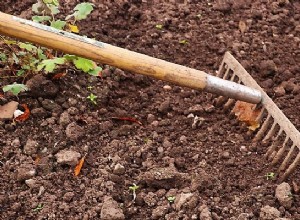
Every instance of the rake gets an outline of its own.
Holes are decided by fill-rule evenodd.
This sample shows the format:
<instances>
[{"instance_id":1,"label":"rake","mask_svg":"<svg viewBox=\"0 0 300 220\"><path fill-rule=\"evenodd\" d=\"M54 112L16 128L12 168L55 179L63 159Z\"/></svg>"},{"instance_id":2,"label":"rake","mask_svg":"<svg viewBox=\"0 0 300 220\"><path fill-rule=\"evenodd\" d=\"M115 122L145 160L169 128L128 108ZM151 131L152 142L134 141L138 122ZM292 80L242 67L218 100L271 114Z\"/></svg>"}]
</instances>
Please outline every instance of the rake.
<instances>
[{"instance_id":1,"label":"rake","mask_svg":"<svg viewBox=\"0 0 300 220\"><path fill-rule=\"evenodd\" d=\"M262 124L253 141L255 142L272 140L272 145L269 147L265 156L274 165L280 162L279 172L281 173L281 181L285 180L296 168L300 161L300 133L276 105L251 76L231 54L226 52L219 70L217 76L210 75L202 71L190 68L117 47L98 41L56 29L37 23L0 12L0 34L10 36L68 53L91 59L98 62L108 64L122 69L149 76L176 84L194 89L207 91L221 96L218 100L224 104L224 108L230 108L235 104L235 100L239 100L255 104L261 111L259 118Z\"/></svg>"}]
</instances>

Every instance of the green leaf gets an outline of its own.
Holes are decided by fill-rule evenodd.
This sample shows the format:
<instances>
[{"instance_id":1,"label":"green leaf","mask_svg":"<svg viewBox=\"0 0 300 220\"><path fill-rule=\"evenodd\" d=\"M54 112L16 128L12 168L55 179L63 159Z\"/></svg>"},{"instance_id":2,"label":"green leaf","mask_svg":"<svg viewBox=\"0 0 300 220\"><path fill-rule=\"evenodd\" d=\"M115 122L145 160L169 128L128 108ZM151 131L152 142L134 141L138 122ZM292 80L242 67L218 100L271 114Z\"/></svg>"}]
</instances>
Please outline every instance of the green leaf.
<instances>
[{"instance_id":1,"label":"green leaf","mask_svg":"<svg viewBox=\"0 0 300 220\"><path fill-rule=\"evenodd\" d=\"M51 18L50 16L34 16L33 15L32 20L39 23L44 21L48 21L52 19Z\"/></svg>"},{"instance_id":2,"label":"green leaf","mask_svg":"<svg viewBox=\"0 0 300 220\"><path fill-rule=\"evenodd\" d=\"M7 61L7 57L6 54L2 53L0 53L0 59L2 62L6 62Z\"/></svg>"},{"instance_id":3,"label":"green leaf","mask_svg":"<svg viewBox=\"0 0 300 220\"><path fill-rule=\"evenodd\" d=\"M58 6L59 6L59 4L58 0L43 0L44 3L47 4Z\"/></svg>"},{"instance_id":4,"label":"green leaf","mask_svg":"<svg viewBox=\"0 0 300 220\"><path fill-rule=\"evenodd\" d=\"M13 93L13 95L17 96L20 92L26 91L29 89L25 86L27 85L21 84L14 83L14 84L4 86L3 88L3 92L7 92L9 91Z\"/></svg>"},{"instance_id":5,"label":"green leaf","mask_svg":"<svg viewBox=\"0 0 300 220\"><path fill-rule=\"evenodd\" d=\"M73 60L79 58L77 56L73 55L72 55L67 54L63 56L66 60L74 62L73 61Z\"/></svg>"},{"instance_id":6,"label":"green leaf","mask_svg":"<svg viewBox=\"0 0 300 220\"><path fill-rule=\"evenodd\" d=\"M65 28L66 22L61 20L55 20L57 21L52 21L50 26L55 28L59 30L63 30L64 26Z\"/></svg>"},{"instance_id":7,"label":"green leaf","mask_svg":"<svg viewBox=\"0 0 300 220\"><path fill-rule=\"evenodd\" d=\"M179 43L182 44L187 44L189 42L186 40L180 40Z\"/></svg>"},{"instance_id":8,"label":"green leaf","mask_svg":"<svg viewBox=\"0 0 300 220\"><path fill-rule=\"evenodd\" d=\"M48 59L44 60L38 65L37 70L39 71L43 69L43 67L45 71L49 73L49 72L53 72L53 71L59 63L60 64L64 64L66 60L63 58L56 58L52 59Z\"/></svg>"},{"instance_id":9,"label":"green leaf","mask_svg":"<svg viewBox=\"0 0 300 220\"><path fill-rule=\"evenodd\" d=\"M51 5L47 4L48 7L51 12L52 15L55 15L59 13L60 12L57 6L53 5Z\"/></svg>"},{"instance_id":10,"label":"green leaf","mask_svg":"<svg viewBox=\"0 0 300 220\"><path fill-rule=\"evenodd\" d=\"M87 17L93 10L93 8L94 4L90 3L81 3L75 6L77 7L74 8L75 12L71 15L69 15L66 17L66 21L67 20L74 16L76 21L82 20L87 18Z\"/></svg>"},{"instance_id":11,"label":"green leaf","mask_svg":"<svg viewBox=\"0 0 300 220\"><path fill-rule=\"evenodd\" d=\"M31 44L27 43L22 43L22 42L18 44L19 47L26 50L30 52L32 52L32 51L37 49L37 47Z\"/></svg>"},{"instance_id":12,"label":"green leaf","mask_svg":"<svg viewBox=\"0 0 300 220\"><path fill-rule=\"evenodd\" d=\"M94 62L88 59L83 58L79 57L76 58L78 59L73 60L73 62L77 69L84 71L86 73L90 72L89 71L94 69Z\"/></svg>"},{"instance_id":13,"label":"green leaf","mask_svg":"<svg viewBox=\"0 0 300 220\"><path fill-rule=\"evenodd\" d=\"M88 75L89 74L93 76L99 76L99 72L102 71L102 68L98 66L92 70L88 71Z\"/></svg>"},{"instance_id":14,"label":"green leaf","mask_svg":"<svg viewBox=\"0 0 300 220\"><path fill-rule=\"evenodd\" d=\"M45 54L44 56L44 53L42 49L38 48L37 51L38 59L43 60L45 60L47 58Z\"/></svg>"},{"instance_id":15,"label":"green leaf","mask_svg":"<svg viewBox=\"0 0 300 220\"><path fill-rule=\"evenodd\" d=\"M25 72L25 70L23 69L19 70L18 70L16 74L18 76L22 76Z\"/></svg>"}]
</instances>

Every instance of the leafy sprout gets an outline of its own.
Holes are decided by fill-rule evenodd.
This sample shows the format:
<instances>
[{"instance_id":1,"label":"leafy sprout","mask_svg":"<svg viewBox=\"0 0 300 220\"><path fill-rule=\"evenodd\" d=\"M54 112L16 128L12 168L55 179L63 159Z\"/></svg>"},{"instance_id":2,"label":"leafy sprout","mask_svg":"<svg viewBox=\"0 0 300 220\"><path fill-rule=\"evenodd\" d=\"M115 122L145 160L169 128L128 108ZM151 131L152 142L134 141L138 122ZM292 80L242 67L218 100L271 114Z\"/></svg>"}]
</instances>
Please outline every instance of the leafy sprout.
<instances>
[{"instance_id":1,"label":"leafy sprout","mask_svg":"<svg viewBox=\"0 0 300 220\"><path fill-rule=\"evenodd\" d=\"M36 208L33 209L34 212L37 212L43 209L43 204L38 204Z\"/></svg>"},{"instance_id":2,"label":"leafy sprout","mask_svg":"<svg viewBox=\"0 0 300 220\"><path fill-rule=\"evenodd\" d=\"M174 203L176 197L174 196L168 196L167 199L170 203Z\"/></svg>"},{"instance_id":3,"label":"leafy sprout","mask_svg":"<svg viewBox=\"0 0 300 220\"><path fill-rule=\"evenodd\" d=\"M273 180L275 178L276 174L273 172L270 172L266 174L266 175L267 180L271 180L269 179Z\"/></svg>"},{"instance_id":4,"label":"leafy sprout","mask_svg":"<svg viewBox=\"0 0 300 220\"><path fill-rule=\"evenodd\" d=\"M129 187L129 190L132 191L133 197L133 201L135 201L136 197L136 190L140 187L134 183L133 184L133 185Z\"/></svg>"},{"instance_id":5,"label":"leafy sprout","mask_svg":"<svg viewBox=\"0 0 300 220\"><path fill-rule=\"evenodd\" d=\"M12 92L13 95L18 96L19 93L25 91L26 91L29 89L25 86L27 85L14 83L13 84L4 86L3 88L3 92L10 92L8 91Z\"/></svg>"},{"instance_id":6,"label":"leafy sprout","mask_svg":"<svg viewBox=\"0 0 300 220\"><path fill-rule=\"evenodd\" d=\"M95 105L97 105L96 98L97 100L97 95L96 97L93 93L89 93L91 94L86 98L90 100L90 102L91 102Z\"/></svg>"},{"instance_id":7,"label":"leafy sprout","mask_svg":"<svg viewBox=\"0 0 300 220\"><path fill-rule=\"evenodd\" d=\"M160 30L163 28L163 25L159 24L158 23L155 27Z\"/></svg>"}]
</instances>

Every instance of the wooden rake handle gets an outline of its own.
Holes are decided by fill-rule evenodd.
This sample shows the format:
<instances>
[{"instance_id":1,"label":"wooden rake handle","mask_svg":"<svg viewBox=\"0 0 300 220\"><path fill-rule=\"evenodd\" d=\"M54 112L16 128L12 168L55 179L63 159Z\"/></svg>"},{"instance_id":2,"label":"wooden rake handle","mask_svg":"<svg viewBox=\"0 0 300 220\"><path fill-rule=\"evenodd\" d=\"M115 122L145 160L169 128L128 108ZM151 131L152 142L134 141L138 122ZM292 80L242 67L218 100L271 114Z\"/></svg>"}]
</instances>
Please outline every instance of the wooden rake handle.
<instances>
[{"instance_id":1,"label":"wooden rake handle","mask_svg":"<svg viewBox=\"0 0 300 220\"><path fill-rule=\"evenodd\" d=\"M83 37L40 24L35 22L23 19L0 12L0 34L10 36L57 50L87 58L96 61L140 74L149 76L176 84L181 86L185 86L194 89L203 90L236 99L252 103L261 103L261 92L248 87L212 76L204 72L162 60L114 46L98 41Z\"/></svg>"}]
</instances>

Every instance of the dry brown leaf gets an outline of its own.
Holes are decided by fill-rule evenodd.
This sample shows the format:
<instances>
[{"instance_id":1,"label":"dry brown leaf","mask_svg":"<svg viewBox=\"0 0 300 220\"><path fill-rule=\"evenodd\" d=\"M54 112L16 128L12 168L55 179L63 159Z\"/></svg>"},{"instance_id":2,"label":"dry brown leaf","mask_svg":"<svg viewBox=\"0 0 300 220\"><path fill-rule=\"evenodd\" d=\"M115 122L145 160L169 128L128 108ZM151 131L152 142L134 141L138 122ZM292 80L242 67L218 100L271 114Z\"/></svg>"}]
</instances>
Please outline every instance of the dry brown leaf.
<instances>
[{"instance_id":1,"label":"dry brown leaf","mask_svg":"<svg viewBox=\"0 0 300 220\"><path fill-rule=\"evenodd\" d=\"M255 109L256 105L254 104L249 103L240 101L237 101L232 111L233 111L240 121L244 122L249 126L248 128L253 131L260 127L260 122L258 121L258 117L260 114L261 110L259 109Z\"/></svg>"},{"instance_id":2,"label":"dry brown leaf","mask_svg":"<svg viewBox=\"0 0 300 220\"><path fill-rule=\"evenodd\" d=\"M21 105L25 110L23 114L15 118L15 121L20 121L18 122L22 121L21 122L25 121L29 118L30 114L30 111L27 105L28 104L21 104Z\"/></svg>"},{"instance_id":3,"label":"dry brown leaf","mask_svg":"<svg viewBox=\"0 0 300 220\"><path fill-rule=\"evenodd\" d=\"M239 28L242 34L244 34L246 31L247 30L247 26L245 22L241 20L239 23Z\"/></svg>"},{"instance_id":4,"label":"dry brown leaf","mask_svg":"<svg viewBox=\"0 0 300 220\"><path fill-rule=\"evenodd\" d=\"M81 170L85 160L86 154L85 156L81 158L79 162L76 166L74 170L74 175L77 176L78 176Z\"/></svg>"}]
</instances>

